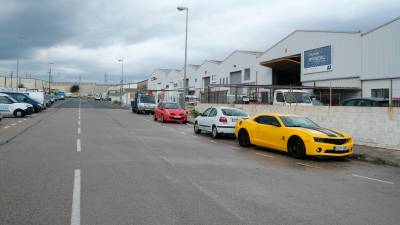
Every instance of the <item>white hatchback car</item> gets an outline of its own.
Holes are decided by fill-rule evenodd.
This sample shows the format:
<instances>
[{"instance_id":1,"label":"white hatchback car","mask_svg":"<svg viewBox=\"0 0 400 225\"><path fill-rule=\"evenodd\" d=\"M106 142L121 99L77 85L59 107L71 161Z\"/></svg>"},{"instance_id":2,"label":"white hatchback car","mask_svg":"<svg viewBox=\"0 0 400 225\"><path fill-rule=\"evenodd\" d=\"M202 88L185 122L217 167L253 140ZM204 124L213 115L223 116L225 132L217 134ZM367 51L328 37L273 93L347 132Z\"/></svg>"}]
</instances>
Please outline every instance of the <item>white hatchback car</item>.
<instances>
[{"instance_id":1,"label":"white hatchback car","mask_svg":"<svg viewBox=\"0 0 400 225\"><path fill-rule=\"evenodd\" d=\"M0 93L0 111L4 117L5 116L24 117L26 114L27 116L27 109L30 107L32 107L32 105L25 103L17 103L17 101L11 97L9 95Z\"/></svg>"},{"instance_id":2,"label":"white hatchback car","mask_svg":"<svg viewBox=\"0 0 400 225\"><path fill-rule=\"evenodd\" d=\"M233 135L236 122L239 118L247 119L249 116L247 113L235 108L221 107L211 107L207 109L196 118L194 122L194 132L198 134L202 132L202 131L211 132L213 138L217 138L221 135L225 134L229 135Z\"/></svg>"}]
</instances>

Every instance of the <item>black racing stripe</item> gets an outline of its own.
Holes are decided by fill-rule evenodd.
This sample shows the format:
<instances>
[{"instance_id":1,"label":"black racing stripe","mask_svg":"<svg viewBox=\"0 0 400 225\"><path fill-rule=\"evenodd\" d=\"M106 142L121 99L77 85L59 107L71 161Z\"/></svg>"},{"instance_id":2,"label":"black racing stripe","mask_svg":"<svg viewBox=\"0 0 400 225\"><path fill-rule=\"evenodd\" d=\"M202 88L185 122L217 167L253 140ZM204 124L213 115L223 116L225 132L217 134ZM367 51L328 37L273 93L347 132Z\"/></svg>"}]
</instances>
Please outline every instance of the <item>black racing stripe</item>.
<instances>
[{"instance_id":1,"label":"black racing stripe","mask_svg":"<svg viewBox=\"0 0 400 225\"><path fill-rule=\"evenodd\" d=\"M345 136L340 133L336 131L330 129L326 129L326 130L330 130L329 131L334 133L341 137L343 137Z\"/></svg>"},{"instance_id":2,"label":"black racing stripe","mask_svg":"<svg viewBox=\"0 0 400 225\"><path fill-rule=\"evenodd\" d=\"M337 136L334 132L330 132L328 129L315 127L304 127L307 129L314 130L322 133L325 134L330 137L337 137Z\"/></svg>"}]
</instances>

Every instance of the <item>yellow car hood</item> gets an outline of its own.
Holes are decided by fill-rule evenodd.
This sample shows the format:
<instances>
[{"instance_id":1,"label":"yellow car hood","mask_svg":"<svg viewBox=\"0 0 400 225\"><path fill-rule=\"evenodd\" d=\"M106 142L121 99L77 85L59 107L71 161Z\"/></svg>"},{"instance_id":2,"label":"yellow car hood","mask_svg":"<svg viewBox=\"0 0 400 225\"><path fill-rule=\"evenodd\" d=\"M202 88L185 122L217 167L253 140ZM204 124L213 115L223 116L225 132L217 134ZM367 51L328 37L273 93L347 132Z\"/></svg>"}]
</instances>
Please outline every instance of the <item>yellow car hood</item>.
<instances>
[{"instance_id":1,"label":"yellow car hood","mask_svg":"<svg viewBox=\"0 0 400 225\"><path fill-rule=\"evenodd\" d=\"M319 127L312 128L296 127L289 127L292 129L302 131L307 133L313 137L330 138L349 138L350 136L348 134L330 129Z\"/></svg>"}]
</instances>

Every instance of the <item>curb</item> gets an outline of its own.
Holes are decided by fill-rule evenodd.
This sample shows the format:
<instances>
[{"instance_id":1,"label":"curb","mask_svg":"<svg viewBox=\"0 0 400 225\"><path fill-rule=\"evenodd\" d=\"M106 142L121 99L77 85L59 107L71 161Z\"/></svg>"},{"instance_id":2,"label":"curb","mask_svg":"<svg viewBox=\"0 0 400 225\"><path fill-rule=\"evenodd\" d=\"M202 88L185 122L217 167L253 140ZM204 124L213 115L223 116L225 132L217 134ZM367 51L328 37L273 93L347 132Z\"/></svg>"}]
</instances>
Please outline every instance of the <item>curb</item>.
<instances>
[{"instance_id":1,"label":"curb","mask_svg":"<svg viewBox=\"0 0 400 225\"><path fill-rule=\"evenodd\" d=\"M384 159L379 157L373 156L367 154L361 153L353 153L350 159L355 160L361 161L368 162L378 165L385 165L389 166L400 167L400 165L392 161Z\"/></svg>"}]
</instances>

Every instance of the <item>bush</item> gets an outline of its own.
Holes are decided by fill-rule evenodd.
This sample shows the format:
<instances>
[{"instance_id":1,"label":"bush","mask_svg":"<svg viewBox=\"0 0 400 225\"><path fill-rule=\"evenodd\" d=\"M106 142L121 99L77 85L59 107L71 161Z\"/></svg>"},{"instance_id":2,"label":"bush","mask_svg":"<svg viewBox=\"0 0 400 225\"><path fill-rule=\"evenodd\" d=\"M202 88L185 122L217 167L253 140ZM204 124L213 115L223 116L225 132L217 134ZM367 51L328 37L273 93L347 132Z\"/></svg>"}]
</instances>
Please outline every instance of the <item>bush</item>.
<instances>
[{"instance_id":1,"label":"bush","mask_svg":"<svg viewBox=\"0 0 400 225\"><path fill-rule=\"evenodd\" d=\"M120 101L116 100L115 100L111 103L119 105L122 103Z\"/></svg>"},{"instance_id":2,"label":"bush","mask_svg":"<svg viewBox=\"0 0 400 225\"><path fill-rule=\"evenodd\" d=\"M200 112L196 111L198 110L192 109L190 112L192 117L195 118L200 115Z\"/></svg>"}]
</instances>

